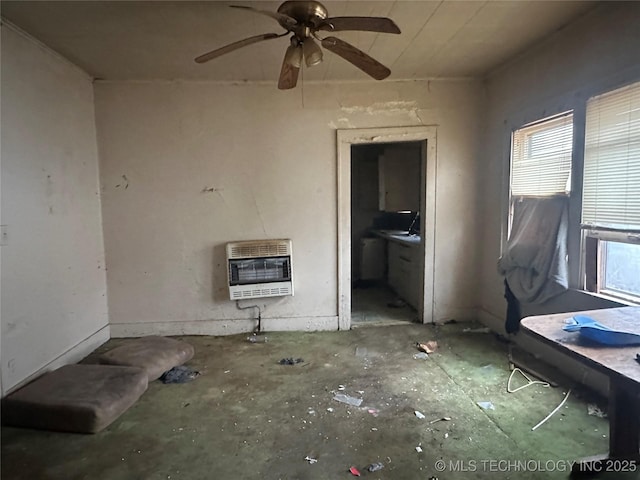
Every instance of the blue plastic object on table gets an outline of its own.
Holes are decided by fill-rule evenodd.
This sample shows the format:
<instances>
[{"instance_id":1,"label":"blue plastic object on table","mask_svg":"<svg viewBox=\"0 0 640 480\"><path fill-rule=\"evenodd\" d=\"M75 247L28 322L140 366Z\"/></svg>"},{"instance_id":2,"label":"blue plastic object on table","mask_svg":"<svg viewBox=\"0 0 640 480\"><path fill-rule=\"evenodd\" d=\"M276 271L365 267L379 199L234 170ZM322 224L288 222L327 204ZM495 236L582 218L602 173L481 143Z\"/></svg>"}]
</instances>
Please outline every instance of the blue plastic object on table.
<instances>
[{"instance_id":1,"label":"blue plastic object on table","mask_svg":"<svg viewBox=\"0 0 640 480\"><path fill-rule=\"evenodd\" d=\"M568 319L568 323L563 328L564 331L573 332L578 331L584 337L601 344L611 346L623 346L640 345L640 334L623 331L615 330L605 326L593 319L587 316L577 315Z\"/></svg>"}]
</instances>

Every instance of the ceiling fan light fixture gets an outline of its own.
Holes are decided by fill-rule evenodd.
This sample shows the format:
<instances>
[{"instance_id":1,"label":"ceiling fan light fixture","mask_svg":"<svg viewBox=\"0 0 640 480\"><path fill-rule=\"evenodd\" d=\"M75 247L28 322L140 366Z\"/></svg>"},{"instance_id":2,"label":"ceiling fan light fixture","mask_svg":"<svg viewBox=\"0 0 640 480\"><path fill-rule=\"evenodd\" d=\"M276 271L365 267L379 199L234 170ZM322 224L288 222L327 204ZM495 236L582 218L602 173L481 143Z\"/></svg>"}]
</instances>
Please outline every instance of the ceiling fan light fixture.
<instances>
[{"instance_id":1,"label":"ceiling fan light fixture","mask_svg":"<svg viewBox=\"0 0 640 480\"><path fill-rule=\"evenodd\" d=\"M298 45L293 45L293 42L292 45L288 47L285 56L285 62L291 66L296 68L300 68L302 64L303 52L302 48Z\"/></svg>"},{"instance_id":2,"label":"ceiling fan light fixture","mask_svg":"<svg viewBox=\"0 0 640 480\"><path fill-rule=\"evenodd\" d=\"M302 44L302 48L304 55L305 62L307 67L309 67L320 64L323 58L323 54L321 49L319 45L311 38L306 38Z\"/></svg>"}]
</instances>

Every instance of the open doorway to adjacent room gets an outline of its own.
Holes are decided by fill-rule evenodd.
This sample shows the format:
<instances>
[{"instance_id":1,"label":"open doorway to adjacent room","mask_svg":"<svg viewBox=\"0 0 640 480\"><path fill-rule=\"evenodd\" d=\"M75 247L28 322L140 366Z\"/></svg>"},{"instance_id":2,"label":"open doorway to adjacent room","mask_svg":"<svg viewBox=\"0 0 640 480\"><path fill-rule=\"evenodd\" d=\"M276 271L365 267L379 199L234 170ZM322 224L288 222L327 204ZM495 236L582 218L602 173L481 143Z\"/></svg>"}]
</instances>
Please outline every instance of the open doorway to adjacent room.
<instances>
[{"instance_id":1,"label":"open doorway to adjacent room","mask_svg":"<svg viewBox=\"0 0 640 480\"><path fill-rule=\"evenodd\" d=\"M420 201L424 176L423 161L426 141L383 143L351 145L351 316L352 326L419 321L418 311L423 295L423 261L424 255L420 224Z\"/></svg>"},{"instance_id":2,"label":"open doorway to adjacent room","mask_svg":"<svg viewBox=\"0 0 640 480\"><path fill-rule=\"evenodd\" d=\"M357 326L431 321L433 304L433 255L435 204L435 127L396 127L379 129L339 131L339 317L341 330Z\"/></svg>"}]
</instances>

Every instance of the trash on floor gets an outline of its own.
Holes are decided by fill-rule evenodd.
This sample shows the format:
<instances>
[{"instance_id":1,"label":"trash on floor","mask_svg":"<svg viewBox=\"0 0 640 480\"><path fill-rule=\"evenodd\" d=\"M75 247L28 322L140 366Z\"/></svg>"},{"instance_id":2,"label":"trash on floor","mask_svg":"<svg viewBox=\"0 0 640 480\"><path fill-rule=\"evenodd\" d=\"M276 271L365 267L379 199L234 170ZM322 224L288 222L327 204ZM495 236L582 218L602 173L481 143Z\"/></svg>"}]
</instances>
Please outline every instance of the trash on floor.
<instances>
[{"instance_id":1,"label":"trash on floor","mask_svg":"<svg viewBox=\"0 0 640 480\"><path fill-rule=\"evenodd\" d=\"M444 416L446 417L443 417L430 421L430 424L433 424L442 421L450 421L451 419L451 417L450 417Z\"/></svg>"},{"instance_id":2,"label":"trash on floor","mask_svg":"<svg viewBox=\"0 0 640 480\"><path fill-rule=\"evenodd\" d=\"M423 452L423 450L420 445L419 445L415 447L416 452L421 453Z\"/></svg>"},{"instance_id":3,"label":"trash on floor","mask_svg":"<svg viewBox=\"0 0 640 480\"><path fill-rule=\"evenodd\" d=\"M314 464L318 462L319 461L315 458L309 457L311 456L306 456L305 459L309 464Z\"/></svg>"},{"instance_id":4,"label":"trash on floor","mask_svg":"<svg viewBox=\"0 0 640 480\"><path fill-rule=\"evenodd\" d=\"M490 328L486 327L481 327L479 328L465 328L461 331L464 333L490 333Z\"/></svg>"},{"instance_id":5,"label":"trash on floor","mask_svg":"<svg viewBox=\"0 0 640 480\"><path fill-rule=\"evenodd\" d=\"M544 387L549 387L550 385L547 381L534 380L531 378L523 371L520 368L514 367L509 377L507 384L507 392L512 393L516 392L532 385L540 385ZM520 374L526 379L527 383L516 388L512 388L511 383L513 377L516 372L520 373Z\"/></svg>"},{"instance_id":6,"label":"trash on floor","mask_svg":"<svg viewBox=\"0 0 640 480\"><path fill-rule=\"evenodd\" d=\"M377 417L379 413L379 410L374 408L370 408L366 411L375 417Z\"/></svg>"},{"instance_id":7,"label":"trash on floor","mask_svg":"<svg viewBox=\"0 0 640 480\"><path fill-rule=\"evenodd\" d=\"M415 416L420 419L424 419L425 417L425 415L419 411L415 410L417 411L414 411Z\"/></svg>"},{"instance_id":8,"label":"trash on floor","mask_svg":"<svg viewBox=\"0 0 640 480\"><path fill-rule=\"evenodd\" d=\"M487 410L495 410L495 407L492 402L488 401L479 401L481 402L477 402L477 405L481 407L482 409Z\"/></svg>"},{"instance_id":9,"label":"trash on floor","mask_svg":"<svg viewBox=\"0 0 640 480\"><path fill-rule=\"evenodd\" d=\"M346 387L343 385L338 385L338 390L340 391L344 391Z\"/></svg>"},{"instance_id":10,"label":"trash on floor","mask_svg":"<svg viewBox=\"0 0 640 480\"><path fill-rule=\"evenodd\" d=\"M281 359L278 363L281 365L293 365L304 362L304 359L300 358L294 359L290 357L291 358L285 358Z\"/></svg>"},{"instance_id":11,"label":"trash on floor","mask_svg":"<svg viewBox=\"0 0 640 480\"><path fill-rule=\"evenodd\" d=\"M534 431L542 425L558 411L560 410L570 396L572 390L570 389L566 392L565 396L558 406L553 410L542 420L530 430Z\"/></svg>"},{"instance_id":12,"label":"trash on floor","mask_svg":"<svg viewBox=\"0 0 640 480\"><path fill-rule=\"evenodd\" d=\"M353 466L349 468L349 470L352 475L355 476L361 476L361 475L357 468Z\"/></svg>"},{"instance_id":13,"label":"trash on floor","mask_svg":"<svg viewBox=\"0 0 640 480\"><path fill-rule=\"evenodd\" d=\"M418 352L413 355L413 358L417 360L423 360L428 359L428 354L425 352Z\"/></svg>"},{"instance_id":14,"label":"trash on floor","mask_svg":"<svg viewBox=\"0 0 640 480\"><path fill-rule=\"evenodd\" d=\"M201 373L186 366L182 365L183 366L177 366L172 368L163 374L160 378L163 384L176 383L184 383L189 382L193 380Z\"/></svg>"},{"instance_id":15,"label":"trash on floor","mask_svg":"<svg viewBox=\"0 0 640 480\"><path fill-rule=\"evenodd\" d=\"M417 343L416 346L418 349L428 354L434 353L437 349L438 345L437 341L431 340L424 343Z\"/></svg>"},{"instance_id":16,"label":"trash on floor","mask_svg":"<svg viewBox=\"0 0 640 480\"><path fill-rule=\"evenodd\" d=\"M267 336L254 334L246 338L251 343L266 343L268 340Z\"/></svg>"},{"instance_id":17,"label":"trash on floor","mask_svg":"<svg viewBox=\"0 0 640 480\"><path fill-rule=\"evenodd\" d=\"M384 464L380 462L375 462L377 463L373 463L368 466L367 469L370 472L375 472L383 469L384 468Z\"/></svg>"},{"instance_id":18,"label":"trash on floor","mask_svg":"<svg viewBox=\"0 0 640 480\"><path fill-rule=\"evenodd\" d=\"M330 407L326 409L326 411L331 413L335 410L331 407Z\"/></svg>"},{"instance_id":19,"label":"trash on floor","mask_svg":"<svg viewBox=\"0 0 640 480\"><path fill-rule=\"evenodd\" d=\"M359 407L362 403L364 399L358 398L357 398L344 394L339 393L341 394L336 394L333 399L339 402Z\"/></svg>"},{"instance_id":20,"label":"trash on floor","mask_svg":"<svg viewBox=\"0 0 640 480\"><path fill-rule=\"evenodd\" d=\"M363 347L356 347L355 355L358 357L366 357L368 352L367 353L367 348Z\"/></svg>"},{"instance_id":21,"label":"trash on floor","mask_svg":"<svg viewBox=\"0 0 640 480\"><path fill-rule=\"evenodd\" d=\"M588 404L587 407L587 411L588 415L600 417L598 418L606 418L607 414L595 404Z\"/></svg>"}]
</instances>

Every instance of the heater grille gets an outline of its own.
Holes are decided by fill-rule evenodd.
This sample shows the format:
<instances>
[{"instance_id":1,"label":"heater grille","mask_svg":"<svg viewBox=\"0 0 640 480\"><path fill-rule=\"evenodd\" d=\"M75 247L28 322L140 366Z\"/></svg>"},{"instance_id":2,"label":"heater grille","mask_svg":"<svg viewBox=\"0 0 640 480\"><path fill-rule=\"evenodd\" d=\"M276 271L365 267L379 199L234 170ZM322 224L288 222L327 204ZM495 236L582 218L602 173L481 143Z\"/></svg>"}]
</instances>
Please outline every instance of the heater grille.
<instances>
[{"instance_id":1,"label":"heater grille","mask_svg":"<svg viewBox=\"0 0 640 480\"><path fill-rule=\"evenodd\" d=\"M236 242L227 244L228 280L230 300L293 295L292 261L291 257L292 247L290 240L264 240L260 241Z\"/></svg>"},{"instance_id":2,"label":"heater grille","mask_svg":"<svg viewBox=\"0 0 640 480\"><path fill-rule=\"evenodd\" d=\"M291 255L291 244L290 240L268 240L264 241L236 242L227 246L228 257L231 259L250 258L256 258L276 256L282 256Z\"/></svg>"}]
</instances>

